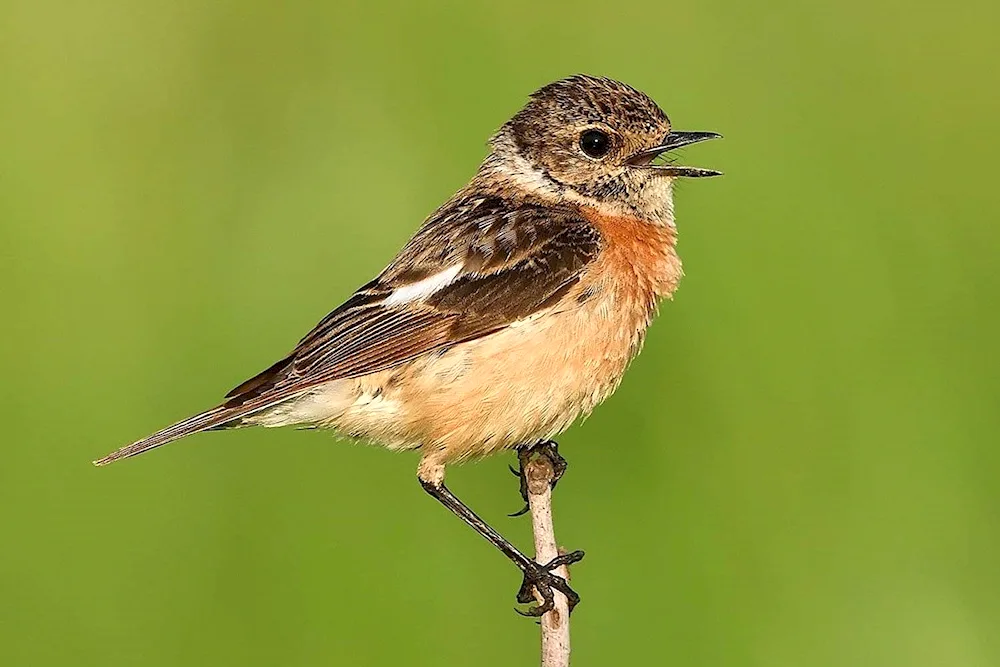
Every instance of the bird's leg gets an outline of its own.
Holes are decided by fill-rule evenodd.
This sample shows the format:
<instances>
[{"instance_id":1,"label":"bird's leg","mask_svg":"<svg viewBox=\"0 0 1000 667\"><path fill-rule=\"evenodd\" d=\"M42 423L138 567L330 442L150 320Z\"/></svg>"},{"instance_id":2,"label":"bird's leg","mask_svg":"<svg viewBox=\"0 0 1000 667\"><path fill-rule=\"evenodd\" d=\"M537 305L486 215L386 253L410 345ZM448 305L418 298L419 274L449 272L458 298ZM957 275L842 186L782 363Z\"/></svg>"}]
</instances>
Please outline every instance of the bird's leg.
<instances>
[{"instance_id":1,"label":"bird's leg","mask_svg":"<svg viewBox=\"0 0 1000 667\"><path fill-rule=\"evenodd\" d=\"M508 516L514 517L521 516L529 511L527 479L525 473L526 466L534 454L548 459L553 469L553 477L550 488L554 489L559 480L563 475L568 467L568 462L558 453L558 444L551 440L545 440L531 445L523 445L517 448L519 466L517 470L510 466L512 472L520 481L520 494L525 503L524 508Z\"/></svg>"},{"instance_id":2,"label":"bird's leg","mask_svg":"<svg viewBox=\"0 0 1000 667\"><path fill-rule=\"evenodd\" d=\"M534 600L532 590L537 590L544 601L522 613L529 616L540 616L553 608L553 588L567 596L570 610L579 602L579 597L564 578L551 572L557 567L577 562L584 557L584 552L579 550L560 556L545 564L538 563L526 556L455 496L443 483L443 467L426 465L423 461L417 477L425 490L487 540L517 566L523 574L523 581L516 598L521 604L527 604Z\"/></svg>"}]
</instances>

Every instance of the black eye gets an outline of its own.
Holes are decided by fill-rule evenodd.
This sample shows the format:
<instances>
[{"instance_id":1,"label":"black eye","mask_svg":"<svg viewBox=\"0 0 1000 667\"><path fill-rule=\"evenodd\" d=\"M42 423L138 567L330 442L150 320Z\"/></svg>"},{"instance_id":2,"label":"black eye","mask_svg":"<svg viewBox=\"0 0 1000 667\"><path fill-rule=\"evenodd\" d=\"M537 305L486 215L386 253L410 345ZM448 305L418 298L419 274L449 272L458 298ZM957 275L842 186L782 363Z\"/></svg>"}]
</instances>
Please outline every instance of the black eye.
<instances>
[{"instance_id":1,"label":"black eye","mask_svg":"<svg viewBox=\"0 0 1000 667\"><path fill-rule=\"evenodd\" d=\"M601 131L592 129L583 132L580 138L580 146L584 153L593 158L600 158L606 155L609 151L611 147L611 139L607 134Z\"/></svg>"}]
</instances>

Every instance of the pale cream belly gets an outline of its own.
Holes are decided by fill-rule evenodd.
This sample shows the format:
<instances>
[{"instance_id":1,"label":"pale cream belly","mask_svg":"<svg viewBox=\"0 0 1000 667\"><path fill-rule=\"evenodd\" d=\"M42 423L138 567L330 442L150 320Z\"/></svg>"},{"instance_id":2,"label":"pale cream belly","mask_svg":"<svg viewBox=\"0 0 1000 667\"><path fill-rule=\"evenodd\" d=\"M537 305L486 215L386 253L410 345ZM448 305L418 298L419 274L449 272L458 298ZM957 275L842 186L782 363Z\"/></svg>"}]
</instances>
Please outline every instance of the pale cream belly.
<instances>
[{"instance_id":1,"label":"pale cream belly","mask_svg":"<svg viewBox=\"0 0 1000 667\"><path fill-rule=\"evenodd\" d=\"M650 314L644 303L623 303L618 299L596 297L582 305L573 302L574 308L519 322L495 334L427 355L392 370L331 383L257 421L262 424L318 423L350 436L373 441L395 449L423 448L425 456L447 462L486 455L497 450L552 437L569 427L575 419L590 412L616 389L631 359L638 353Z\"/></svg>"}]
</instances>

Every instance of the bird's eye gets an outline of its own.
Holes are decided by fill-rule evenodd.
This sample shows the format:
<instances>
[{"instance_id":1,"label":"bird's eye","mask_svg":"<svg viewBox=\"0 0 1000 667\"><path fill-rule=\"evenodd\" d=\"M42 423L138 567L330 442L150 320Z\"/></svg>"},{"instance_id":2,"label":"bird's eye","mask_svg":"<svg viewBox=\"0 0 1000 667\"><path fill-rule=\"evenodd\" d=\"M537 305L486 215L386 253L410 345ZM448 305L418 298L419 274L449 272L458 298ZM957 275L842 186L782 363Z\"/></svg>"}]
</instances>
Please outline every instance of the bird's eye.
<instances>
[{"instance_id":1,"label":"bird's eye","mask_svg":"<svg viewBox=\"0 0 1000 667\"><path fill-rule=\"evenodd\" d=\"M608 153L611 147L611 139L607 134L601 131L592 129L583 132L580 138L580 149L587 155L593 158L602 158Z\"/></svg>"}]
</instances>

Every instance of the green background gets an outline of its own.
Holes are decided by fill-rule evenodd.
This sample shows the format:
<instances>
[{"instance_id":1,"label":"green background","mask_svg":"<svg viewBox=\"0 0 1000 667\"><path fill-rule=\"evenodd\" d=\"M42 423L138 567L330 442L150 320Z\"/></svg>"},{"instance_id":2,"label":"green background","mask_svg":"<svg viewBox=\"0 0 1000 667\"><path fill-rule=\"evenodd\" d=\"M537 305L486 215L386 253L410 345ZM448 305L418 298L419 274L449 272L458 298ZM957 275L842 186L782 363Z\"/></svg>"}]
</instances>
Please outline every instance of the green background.
<instances>
[{"instance_id":1,"label":"green background","mask_svg":"<svg viewBox=\"0 0 1000 667\"><path fill-rule=\"evenodd\" d=\"M651 331L645 351L614 398L560 441L572 467L555 495L559 541L589 554L573 573L584 600L574 617L574 664L799 667L1000 665L1000 369L998 149L998 5L994 2L746 2L378 3L4 0L0 6L0 280L3 461L0 476L0 665L528 665L537 661L537 627L512 612L519 577L513 567L419 490L415 456L339 442L328 433L251 430L204 435L101 471L88 461L201 408L288 350L310 326L384 266L422 219L472 175L490 134L543 83L580 71L620 78L657 98L679 129L720 131L727 139L686 150L686 162L724 169L725 178L679 184L677 214L687 277ZM450 470L451 487L519 544L529 543L528 522L504 518L519 501L503 456Z\"/></svg>"}]
</instances>

